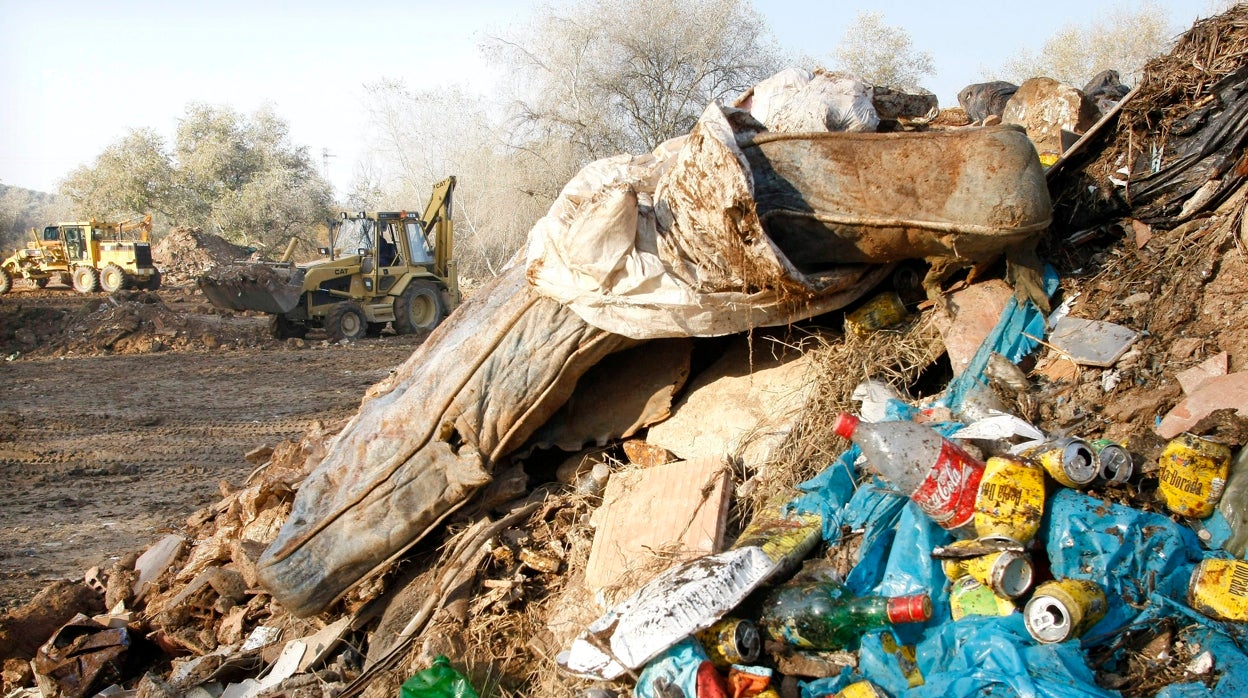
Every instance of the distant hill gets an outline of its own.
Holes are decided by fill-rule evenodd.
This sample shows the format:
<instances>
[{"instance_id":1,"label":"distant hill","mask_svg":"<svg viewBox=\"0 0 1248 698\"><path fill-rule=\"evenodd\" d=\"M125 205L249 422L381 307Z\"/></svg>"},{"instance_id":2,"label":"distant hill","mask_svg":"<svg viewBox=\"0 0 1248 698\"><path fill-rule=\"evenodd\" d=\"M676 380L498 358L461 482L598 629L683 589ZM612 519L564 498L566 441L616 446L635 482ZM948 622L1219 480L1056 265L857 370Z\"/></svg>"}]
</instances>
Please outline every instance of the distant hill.
<instances>
[{"instance_id":1,"label":"distant hill","mask_svg":"<svg viewBox=\"0 0 1248 698\"><path fill-rule=\"evenodd\" d=\"M0 183L0 257L7 256L27 238L29 229L35 228L67 218L70 210L70 201L61 195L32 190Z\"/></svg>"}]
</instances>

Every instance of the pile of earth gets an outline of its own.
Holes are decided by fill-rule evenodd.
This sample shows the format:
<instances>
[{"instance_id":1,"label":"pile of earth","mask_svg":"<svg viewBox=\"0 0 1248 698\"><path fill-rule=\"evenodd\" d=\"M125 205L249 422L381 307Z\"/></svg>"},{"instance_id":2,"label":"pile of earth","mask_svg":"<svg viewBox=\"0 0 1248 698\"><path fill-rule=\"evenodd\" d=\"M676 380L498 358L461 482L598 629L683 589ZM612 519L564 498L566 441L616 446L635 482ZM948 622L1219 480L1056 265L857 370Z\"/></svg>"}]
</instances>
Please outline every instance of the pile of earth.
<instances>
[{"instance_id":1,"label":"pile of earth","mask_svg":"<svg viewBox=\"0 0 1248 698\"><path fill-rule=\"evenodd\" d=\"M153 259L163 276L164 284L177 286L194 283L196 277L212 267L248 257L253 253L251 249L233 244L216 235L204 232L199 228L178 227L172 231L153 247Z\"/></svg>"},{"instance_id":2,"label":"pile of earth","mask_svg":"<svg viewBox=\"0 0 1248 698\"><path fill-rule=\"evenodd\" d=\"M170 350L208 350L267 346L275 343L263 318L237 320L171 310L156 293L146 291L120 291L106 297L91 300L74 310L61 308L12 306L1 308L0 350L7 355L18 354L39 357L108 353L123 354L149 353Z\"/></svg>"}]
</instances>

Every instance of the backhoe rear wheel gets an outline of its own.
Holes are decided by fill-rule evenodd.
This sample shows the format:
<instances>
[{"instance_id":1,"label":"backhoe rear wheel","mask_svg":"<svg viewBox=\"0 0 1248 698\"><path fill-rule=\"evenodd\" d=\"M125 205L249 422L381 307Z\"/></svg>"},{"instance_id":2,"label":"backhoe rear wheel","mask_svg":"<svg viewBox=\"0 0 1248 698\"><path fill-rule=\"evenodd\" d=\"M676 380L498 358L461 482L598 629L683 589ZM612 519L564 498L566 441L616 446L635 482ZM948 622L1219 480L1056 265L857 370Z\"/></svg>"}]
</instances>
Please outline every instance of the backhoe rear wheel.
<instances>
[{"instance_id":1,"label":"backhoe rear wheel","mask_svg":"<svg viewBox=\"0 0 1248 698\"><path fill-rule=\"evenodd\" d=\"M99 282L101 289L108 293L112 293L121 290L127 286L127 278L123 269L115 263L109 263L99 272Z\"/></svg>"},{"instance_id":2,"label":"backhoe rear wheel","mask_svg":"<svg viewBox=\"0 0 1248 698\"><path fill-rule=\"evenodd\" d=\"M99 278L95 269L87 266L79 266L74 268L72 275L72 284L74 289L81 293L91 293L97 290L99 286Z\"/></svg>"},{"instance_id":3,"label":"backhoe rear wheel","mask_svg":"<svg viewBox=\"0 0 1248 698\"><path fill-rule=\"evenodd\" d=\"M439 287L431 281L416 280L411 282L403 292L394 302L394 327L397 333L401 335L432 330L445 318L447 313Z\"/></svg>"},{"instance_id":4,"label":"backhoe rear wheel","mask_svg":"<svg viewBox=\"0 0 1248 698\"><path fill-rule=\"evenodd\" d=\"M0 267L0 295L6 294L12 289L13 279L10 273L4 268Z\"/></svg>"},{"instance_id":5,"label":"backhoe rear wheel","mask_svg":"<svg viewBox=\"0 0 1248 698\"><path fill-rule=\"evenodd\" d=\"M295 338L300 339L305 338L308 332L308 328L306 324L302 322L292 320L284 315L274 315L270 322L270 332L275 339L282 340Z\"/></svg>"},{"instance_id":6,"label":"backhoe rear wheel","mask_svg":"<svg viewBox=\"0 0 1248 698\"><path fill-rule=\"evenodd\" d=\"M343 340L355 341L364 337L367 327L367 321L363 310L360 305L352 301L345 301L335 305L330 309L325 318L325 327L328 338L335 342Z\"/></svg>"}]
</instances>

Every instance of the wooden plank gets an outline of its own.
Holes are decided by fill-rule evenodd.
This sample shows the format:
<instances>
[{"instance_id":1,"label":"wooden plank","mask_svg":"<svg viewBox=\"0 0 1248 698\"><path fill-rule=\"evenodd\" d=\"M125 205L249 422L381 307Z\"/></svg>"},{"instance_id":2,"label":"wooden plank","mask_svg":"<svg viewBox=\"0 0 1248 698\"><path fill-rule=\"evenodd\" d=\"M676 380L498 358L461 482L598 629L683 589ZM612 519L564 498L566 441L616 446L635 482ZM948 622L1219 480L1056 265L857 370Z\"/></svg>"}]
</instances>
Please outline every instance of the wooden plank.
<instances>
[{"instance_id":1,"label":"wooden plank","mask_svg":"<svg viewBox=\"0 0 1248 698\"><path fill-rule=\"evenodd\" d=\"M627 470L613 475L605 490L603 503L591 519L596 530L584 582L594 594L605 588L620 599L674 563L722 550L729 503L729 471L724 458L714 457Z\"/></svg>"}]
</instances>

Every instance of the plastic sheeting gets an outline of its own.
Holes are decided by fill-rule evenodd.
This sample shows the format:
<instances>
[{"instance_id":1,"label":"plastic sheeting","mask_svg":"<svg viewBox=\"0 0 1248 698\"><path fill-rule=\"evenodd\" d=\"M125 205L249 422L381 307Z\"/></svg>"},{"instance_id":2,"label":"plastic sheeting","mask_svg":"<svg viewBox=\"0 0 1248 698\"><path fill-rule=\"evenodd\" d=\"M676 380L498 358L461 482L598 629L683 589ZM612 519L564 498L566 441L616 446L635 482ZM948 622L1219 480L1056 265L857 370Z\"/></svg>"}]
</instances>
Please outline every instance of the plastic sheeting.
<instances>
[{"instance_id":1,"label":"plastic sheeting","mask_svg":"<svg viewBox=\"0 0 1248 698\"><path fill-rule=\"evenodd\" d=\"M1130 197L1134 217L1152 224L1175 224L1204 211L1214 209L1238 189L1245 176L1243 168L1236 166L1248 144L1248 66L1218 82L1212 90L1215 98L1188 116L1169 131L1154 160L1142 157L1136 159L1136 168L1151 168L1133 172L1130 179Z\"/></svg>"},{"instance_id":2,"label":"plastic sheeting","mask_svg":"<svg viewBox=\"0 0 1248 698\"><path fill-rule=\"evenodd\" d=\"M538 292L569 307L589 323L617 334L640 339L681 336L714 336L742 332L755 327L782 325L843 307L863 294L888 273L886 268L857 265L837 267L810 274L801 273L764 232L755 209L752 173L723 109L713 103L688 136L670 141L643 157L618 156L591 163L567 184L550 210L531 230L526 255L528 278Z\"/></svg>"},{"instance_id":3,"label":"plastic sheeting","mask_svg":"<svg viewBox=\"0 0 1248 698\"><path fill-rule=\"evenodd\" d=\"M534 292L524 281L523 270L517 267L480 291L442 324L342 429L299 488L290 516L257 565L261 582L283 606L298 616L321 611L356 581L414 543L489 481L495 462L519 446L567 400L580 376L609 353L634 345L629 340L588 325L575 314Z\"/></svg>"}]
</instances>

